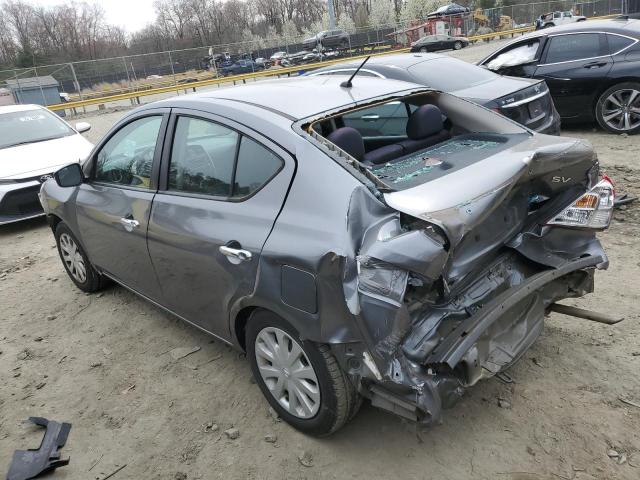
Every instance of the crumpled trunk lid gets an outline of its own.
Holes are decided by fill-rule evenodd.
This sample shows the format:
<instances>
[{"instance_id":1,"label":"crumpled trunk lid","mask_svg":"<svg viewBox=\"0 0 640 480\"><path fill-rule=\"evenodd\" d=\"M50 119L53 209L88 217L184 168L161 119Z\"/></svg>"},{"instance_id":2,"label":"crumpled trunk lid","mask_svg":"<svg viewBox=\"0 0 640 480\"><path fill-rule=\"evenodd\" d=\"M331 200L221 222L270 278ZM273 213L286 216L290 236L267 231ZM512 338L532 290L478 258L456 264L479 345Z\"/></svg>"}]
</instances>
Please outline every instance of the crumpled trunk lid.
<instances>
[{"instance_id":1,"label":"crumpled trunk lid","mask_svg":"<svg viewBox=\"0 0 640 480\"><path fill-rule=\"evenodd\" d=\"M490 259L504 245L522 232L544 221L586 191L595 182L597 175L597 159L592 147L586 142L574 139L536 135L460 169L450 168L456 158L440 157L446 170L431 180L426 176L424 183L383 195L386 203L395 210L439 227L447 238L448 261L443 276L450 283L458 281L474 269L482 266L483 258Z\"/></svg>"}]
</instances>

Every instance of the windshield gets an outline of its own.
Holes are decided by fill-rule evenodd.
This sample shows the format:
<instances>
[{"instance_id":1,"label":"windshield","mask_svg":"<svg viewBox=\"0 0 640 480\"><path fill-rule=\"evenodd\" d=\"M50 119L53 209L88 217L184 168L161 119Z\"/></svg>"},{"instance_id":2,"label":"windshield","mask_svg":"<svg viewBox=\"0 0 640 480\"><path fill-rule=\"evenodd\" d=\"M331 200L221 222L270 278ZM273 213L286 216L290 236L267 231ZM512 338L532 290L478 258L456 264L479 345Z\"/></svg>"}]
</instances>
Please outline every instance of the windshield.
<instances>
[{"instance_id":1,"label":"windshield","mask_svg":"<svg viewBox=\"0 0 640 480\"><path fill-rule=\"evenodd\" d=\"M34 109L0 114L0 149L25 144L54 139L74 134L75 132L64 122L54 114L44 109Z\"/></svg>"},{"instance_id":2,"label":"windshield","mask_svg":"<svg viewBox=\"0 0 640 480\"><path fill-rule=\"evenodd\" d=\"M471 87L497 79L497 75L482 68L466 62L446 57L422 62L414 65L408 68L408 72L412 75L416 82L423 84L435 89L449 92Z\"/></svg>"}]
</instances>

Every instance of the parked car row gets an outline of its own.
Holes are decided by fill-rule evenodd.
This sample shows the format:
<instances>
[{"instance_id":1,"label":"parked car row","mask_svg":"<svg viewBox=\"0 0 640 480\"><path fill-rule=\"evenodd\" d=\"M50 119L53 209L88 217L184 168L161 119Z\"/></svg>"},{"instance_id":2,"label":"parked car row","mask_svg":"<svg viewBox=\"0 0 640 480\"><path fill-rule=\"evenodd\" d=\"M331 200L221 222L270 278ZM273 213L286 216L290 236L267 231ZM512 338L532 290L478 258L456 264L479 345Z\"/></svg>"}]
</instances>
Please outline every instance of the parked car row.
<instances>
[{"instance_id":1,"label":"parked car row","mask_svg":"<svg viewBox=\"0 0 640 480\"><path fill-rule=\"evenodd\" d=\"M324 60L339 58L345 55L345 51L334 49L319 50L303 50L296 52L289 53L285 52L277 52L269 58L273 63L285 67L313 63Z\"/></svg>"}]
</instances>

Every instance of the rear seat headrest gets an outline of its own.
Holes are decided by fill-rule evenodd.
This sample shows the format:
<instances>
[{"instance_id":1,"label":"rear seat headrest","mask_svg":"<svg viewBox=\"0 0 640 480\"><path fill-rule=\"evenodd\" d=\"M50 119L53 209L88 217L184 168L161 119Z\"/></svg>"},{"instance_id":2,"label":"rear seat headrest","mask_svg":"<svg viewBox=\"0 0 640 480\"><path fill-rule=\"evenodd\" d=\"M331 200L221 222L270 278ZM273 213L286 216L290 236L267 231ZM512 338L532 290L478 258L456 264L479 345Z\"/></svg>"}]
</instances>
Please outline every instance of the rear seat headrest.
<instances>
[{"instance_id":1,"label":"rear seat headrest","mask_svg":"<svg viewBox=\"0 0 640 480\"><path fill-rule=\"evenodd\" d=\"M362 136L355 128L349 127L341 127L330 133L326 138L340 148L359 161L365 156L365 148Z\"/></svg>"},{"instance_id":2,"label":"rear seat headrest","mask_svg":"<svg viewBox=\"0 0 640 480\"><path fill-rule=\"evenodd\" d=\"M429 105L423 105L413 112L409 118L407 123L406 132L408 137L413 140L423 139L436 134L444 129L441 110L435 105L427 104Z\"/></svg>"}]
</instances>

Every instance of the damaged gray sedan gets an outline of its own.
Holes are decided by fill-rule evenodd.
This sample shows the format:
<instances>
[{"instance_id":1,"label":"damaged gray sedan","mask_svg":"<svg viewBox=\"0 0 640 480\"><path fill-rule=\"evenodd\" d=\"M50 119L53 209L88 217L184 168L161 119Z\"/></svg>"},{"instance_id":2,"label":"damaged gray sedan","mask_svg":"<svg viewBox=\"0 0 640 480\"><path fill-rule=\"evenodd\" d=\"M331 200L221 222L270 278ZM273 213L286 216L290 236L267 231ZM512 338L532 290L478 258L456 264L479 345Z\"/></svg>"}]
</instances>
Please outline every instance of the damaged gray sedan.
<instances>
[{"instance_id":1,"label":"damaged gray sedan","mask_svg":"<svg viewBox=\"0 0 640 480\"><path fill-rule=\"evenodd\" d=\"M540 335L546 314L559 299L583 296L593 290L594 271L609 264L595 233L610 225L614 196L612 182L600 176L596 153L584 141L536 134L489 110L453 96L409 83L358 77L351 84L337 75L258 83L166 100L139 108L122 119L97 146L82 170L76 164L64 168L42 186L40 197L56 239L62 261L72 281L83 291L96 292L110 279L246 353L254 375L268 402L286 422L314 436L333 433L353 417L365 397L374 405L425 425L439 421L443 409L452 407L467 388L512 366Z\"/></svg>"}]
</instances>

